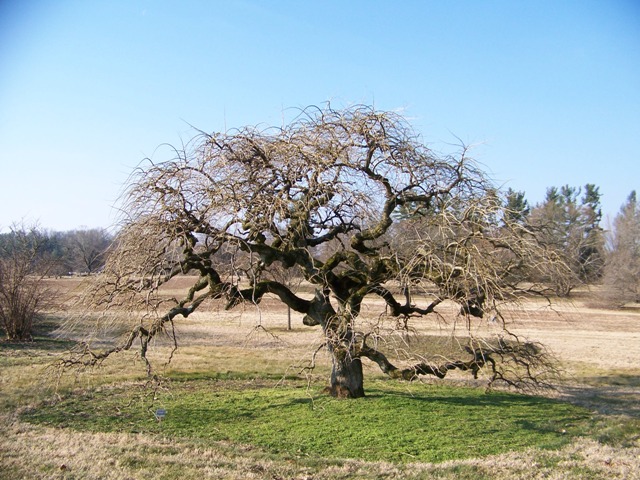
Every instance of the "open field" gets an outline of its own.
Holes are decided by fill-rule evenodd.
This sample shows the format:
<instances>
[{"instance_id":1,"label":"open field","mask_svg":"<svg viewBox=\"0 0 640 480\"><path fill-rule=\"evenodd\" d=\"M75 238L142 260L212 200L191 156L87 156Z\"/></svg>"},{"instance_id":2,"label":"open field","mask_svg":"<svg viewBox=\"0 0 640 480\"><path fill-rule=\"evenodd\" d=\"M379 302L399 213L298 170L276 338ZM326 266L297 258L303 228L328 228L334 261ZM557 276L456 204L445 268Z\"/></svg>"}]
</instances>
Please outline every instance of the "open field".
<instances>
[{"instance_id":1,"label":"open field","mask_svg":"<svg viewBox=\"0 0 640 480\"><path fill-rule=\"evenodd\" d=\"M509 326L514 333L548 345L565 373L552 396L561 403L506 393L485 394L481 384L460 375L410 384L385 381L376 366L365 365L365 387L371 396L354 402L325 399L320 393L329 372L329 359L321 350L314 371L304 368L322 341L319 329L302 326L299 315L293 314L293 330L287 330L287 308L268 298L258 308L248 307L227 312L213 305L177 324L180 347L169 364L160 369L167 379L160 384L145 388L144 368L132 352L110 359L95 370L58 375L48 366L72 344L51 335L60 322L60 312L52 311L33 344L0 344L0 478L269 478L329 479L336 478L640 478L640 312L589 308L591 296L585 291L550 308L543 300L527 301ZM329 415L323 425L343 428L359 410L361 429L345 431L337 437L334 456L303 433L323 415ZM449 325L429 321L416 325L416 331L406 338L399 335L394 348L426 339L444 349L451 338ZM448 439L460 435L441 460L436 454L443 444L426 453L422 438L436 431ZM393 329L392 321L380 319L381 302L371 300L363 313L363 321L375 323L381 329ZM171 350L169 342L158 340L153 356L161 366ZM395 447L367 455L367 445L392 441ZM284 424L282 445L270 445L270 429L279 429ZM163 407L169 412L165 424L154 421L153 410ZM381 439L371 433L394 424L402 426ZM65 278L56 282L69 291L77 281ZM493 329L490 320L478 325L476 334ZM429 415L444 420L428 429ZM415 416L416 428L401 422ZM296 450L288 450L288 443L299 442ZM351 437L352 449L344 448Z\"/></svg>"}]
</instances>

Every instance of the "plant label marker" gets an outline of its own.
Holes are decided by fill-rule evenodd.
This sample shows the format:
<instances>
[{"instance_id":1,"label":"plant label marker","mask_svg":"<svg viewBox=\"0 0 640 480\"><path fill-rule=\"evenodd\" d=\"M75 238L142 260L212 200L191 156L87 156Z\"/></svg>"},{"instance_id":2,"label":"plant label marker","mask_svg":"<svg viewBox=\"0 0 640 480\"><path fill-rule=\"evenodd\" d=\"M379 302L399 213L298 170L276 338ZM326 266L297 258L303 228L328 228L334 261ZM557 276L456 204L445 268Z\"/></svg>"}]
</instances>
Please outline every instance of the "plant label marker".
<instances>
[{"instance_id":1,"label":"plant label marker","mask_svg":"<svg viewBox=\"0 0 640 480\"><path fill-rule=\"evenodd\" d=\"M155 412L155 416L158 421L159 422L160 422L165 418L167 413L166 409L157 409Z\"/></svg>"}]
</instances>

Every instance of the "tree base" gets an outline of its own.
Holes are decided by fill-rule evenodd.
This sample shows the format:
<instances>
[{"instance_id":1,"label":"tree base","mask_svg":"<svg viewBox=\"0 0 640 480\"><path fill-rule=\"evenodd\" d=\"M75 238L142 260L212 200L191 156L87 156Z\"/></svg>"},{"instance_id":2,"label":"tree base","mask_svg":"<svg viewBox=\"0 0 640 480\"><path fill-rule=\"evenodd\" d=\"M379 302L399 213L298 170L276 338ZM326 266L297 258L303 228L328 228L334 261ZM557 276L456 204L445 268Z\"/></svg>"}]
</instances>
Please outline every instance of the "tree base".
<instances>
[{"instance_id":1,"label":"tree base","mask_svg":"<svg viewBox=\"0 0 640 480\"><path fill-rule=\"evenodd\" d=\"M353 392L348 388L344 386L340 385L335 385L333 386L328 386L323 389L321 393L326 393L330 395L335 398L342 399L350 399L366 397L363 389L359 389L355 392Z\"/></svg>"},{"instance_id":2,"label":"tree base","mask_svg":"<svg viewBox=\"0 0 640 480\"><path fill-rule=\"evenodd\" d=\"M364 390L362 364L359 358L352 359L344 356L336 358L334 354L330 386L324 390L335 398L360 398L365 396Z\"/></svg>"}]
</instances>

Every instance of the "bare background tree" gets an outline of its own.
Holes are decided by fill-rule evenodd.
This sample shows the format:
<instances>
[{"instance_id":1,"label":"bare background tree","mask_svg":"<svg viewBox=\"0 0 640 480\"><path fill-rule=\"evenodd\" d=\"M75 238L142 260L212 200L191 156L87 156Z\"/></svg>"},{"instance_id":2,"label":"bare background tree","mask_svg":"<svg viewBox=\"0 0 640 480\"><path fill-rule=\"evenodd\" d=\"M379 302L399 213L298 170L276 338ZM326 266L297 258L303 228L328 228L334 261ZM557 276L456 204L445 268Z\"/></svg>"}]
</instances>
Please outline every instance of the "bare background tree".
<instances>
[{"instance_id":1,"label":"bare background tree","mask_svg":"<svg viewBox=\"0 0 640 480\"><path fill-rule=\"evenodd\" d=\"M67 250L67 257L72 260L73 271L81 272L89 274L94 273L104 265L108 249L112 241L111 235L104 229L98 228L92 229L84 229L67 232L64 236L64 243Z\"/></svg>"},{"instance_id":2,"label":"bare background tree","mask_svg":"<svg viewBox=\"0 0 640 480\"><path fill-rule=\"evenodd\" d=\"M631 302L640 302L640 208L635 191L633 190L615 218L607 235L607 259L603 281L604 287L604 296L607 302L617 306L622 306Z\"/></svg>"},{"instance_id":3,"label":"bare background tree","mask_svg":"<svg viewBox=\"0 0 640 480\"><path fill-rule=\"evenodd\" d=\"M53 264L46 251L47 237L36 226L28 227L21 225L13 225L9 234L3 235L0 244L0 322L6 339L12 341L20 341L31 340L34 326L39 315L49 302L52 294L46 287L44 279L48 274Z\"/></svg>"},{"instance_id":4,"label":"bare background tree","mask_svg":"<svg viewBox=\"0 0 640 480\"><path fill-rule=\"evenodd\" d=\"M542 347L524 342L508 333L503 305L516 301L519 296L542 291L534 284L522 282L529 277L571 273L554 251L539 243L533 231L527 228L470 158L464 145L454 154L440 156L426 147L401 115L360 106L339 110L309 107L286 127L261 130L249 127L228 133L200 134L165 163L146 163L133 175L126 199L126 217L104 269L83 299L85 308L127 315L131 328L126 338L112 348L100 351L85 343L65 364L97 364L112 354L137 346L150 372L152 367L146 355L150 340L162 332L172 335L176 322L197 310L206 301L225 300L228 310L244 302L259 303L266 294L273 295L302 316L304 325L321 327L333 365L328 393L341 397L364 396L362 360L367 359L392 378L413 379L425 374L443 378L451 370L468 371L475 376L485 368L491 380L521 387L540 384L540 372L549 366ZM412 322L441 321L457 332L466 331L466 339L457 340L458 350L438 362L423 356L393 360L377 325L360 316L364 300L370 296L384 300L385 314L406 329ZM193 283L180 300L162 297L158 289L174 276L194 272ZM314 289L314 296L300 296L270 270L297 270ZM501 327L494 337L473 337L474 327L488 317Z\"/></svg>"},{"instance_id":5,"label":"bare background tree","mask_svg":"<svg viewBox=\"0 0 640 480\"><path fill-rule=\"evenodd\" d=\"M48 264L47 271L50 275L61 276L72 274L93 274L104 266L113 237L107 230L100 228L70 230L72 231L50 231L34 227L27 230L38 233L40 238L39 247L39 258L47 258ZM14 242L15 232L0 234L0 244L5 246L5 254L11 251L10 245ZM25 227L16 227L20 230L25 230Z\"/></svg>"}]
</instances>

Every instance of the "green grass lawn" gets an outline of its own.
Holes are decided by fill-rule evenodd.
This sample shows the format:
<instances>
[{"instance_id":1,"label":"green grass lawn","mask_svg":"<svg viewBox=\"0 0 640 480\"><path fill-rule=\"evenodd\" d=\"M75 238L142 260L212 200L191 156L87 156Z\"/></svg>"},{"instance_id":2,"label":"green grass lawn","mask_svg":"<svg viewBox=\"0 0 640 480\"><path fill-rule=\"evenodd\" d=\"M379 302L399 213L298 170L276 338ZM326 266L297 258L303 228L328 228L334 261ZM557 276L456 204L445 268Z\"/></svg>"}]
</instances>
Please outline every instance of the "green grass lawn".
<instances>
[{"instance_id":1,"label":"green grass lawn","mask_svg":"<svg viewBox=\"0 0 640 480\"><path fill-rule=\"evenodd\" d=\"M289 381L277 388L272 381L224 380L180 380L171 382L170 389L153 392L136 386L103 388L72 396L54 404L42 405L23 414L23 419L30 422L81 430L138 432L162 436L216 441L223 440L260 447L267 452L287 457L305 457L335 459L349 458L398 462L415 461L436 462L482 456L530 447L557 448L567 443L573 435L584 432L590 419L588 411L569 404L536 397L497 392L486 394L478 389L378 381L367 383L367 397L355 400L337 400L318 393L319 387L308 388L301 382ZM154 412L160 408L168 412L162 423L155 419Z\"/></svg>"}]
</instances>

